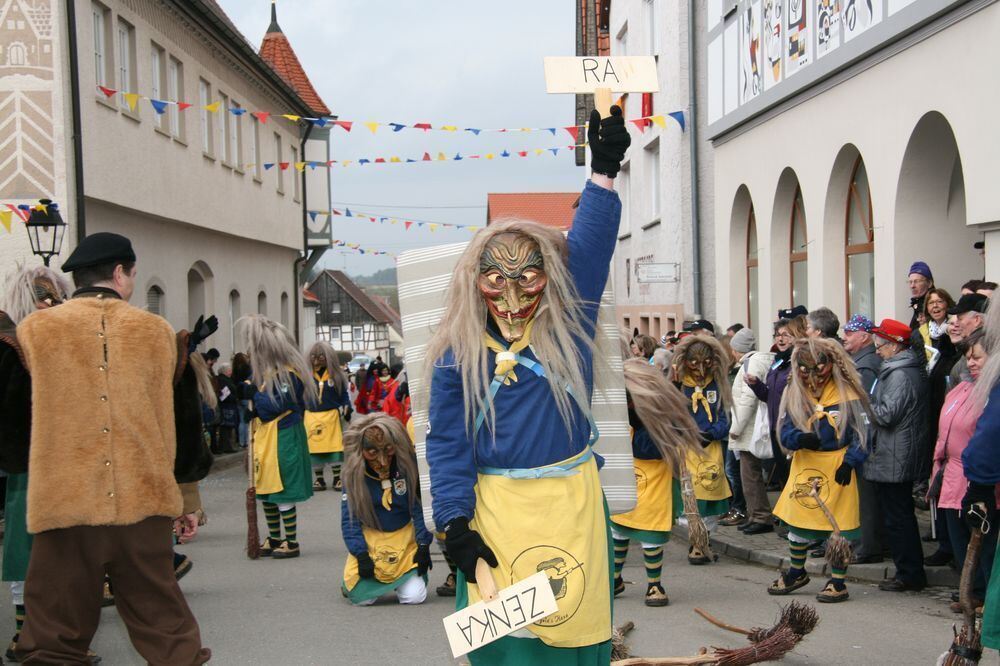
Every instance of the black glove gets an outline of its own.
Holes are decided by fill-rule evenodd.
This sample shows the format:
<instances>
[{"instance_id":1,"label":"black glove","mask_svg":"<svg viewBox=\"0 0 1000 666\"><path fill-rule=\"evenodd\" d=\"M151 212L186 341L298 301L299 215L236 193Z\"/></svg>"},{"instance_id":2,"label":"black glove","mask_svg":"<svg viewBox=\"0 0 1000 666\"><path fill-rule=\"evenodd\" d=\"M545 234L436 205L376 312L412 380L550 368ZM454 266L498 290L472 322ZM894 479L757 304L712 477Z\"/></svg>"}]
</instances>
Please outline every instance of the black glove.
<instances>
[{"instance_id":1,"label":"black glove","mask_svg":"<svg viewBox=\"0 0 1000 666\"><path fill-rule=\"evenodd\" d=\"M592 157L591 164L593 172L606 175L611 178L615 178L618 173L626 152L632 140L626 128L621 108L616 105L611 107L611 116L602 119L596 109L592 111L589 122L587 135Z\"/></svg>"},{"instance_id":2,"label":"black glove","mask_svg":"<svg viewBox=\"0 0 1000 666\"><path fill-rule=\"evenodd\" d=\"M966 522L970 529L978 529L985 532L987 522L991 522L996 512L995 485L980 484L970 481L965 495L962 501L962 512ZM982 503L986 508L985 512L975 505Z\"/></svg>"},{"instance_id":3,"label":"black glove","mask_svg":"<svg viewBox=\"0 0 1000 666\"><path fill-rule=\"evenodd\" d=\"M812 432L803 432L798 438L799 447L803 449L816 450L820 450L820 446L821 444L819 436Z\"/></svg>"},{"instance_id":4,"label":"black glove","mask_svg":"<svg viewBox=\"0 0 1000 666\"><path fill-rule=\"evenodd\" d=\"M445 538L445 548L448 554L470 583L476 583L475 569L477 559L482 558L492 567L498 566L498 562L494 553L485 543L479 533L468 528L468 519L460 517L450 521L444 528Z\"/></svg>"},{"instance_id":5,"label":"black glove","mask_svg":"<svg viewBox=\"0 0 1000 666\"><path fill-rule=\"evenodd\" d=\"M206 320L204 316L200 316L193 328L190 334L189 343L189 353L193 353L199 344L215 332L218 328L218 320L216 316L212 315Z\"/></svg>"},{"instance_id":6,"label":"black glove","mask_svg":"<svg viewBox=\"0 0 1000 666\"><path fill-rule=\"evenodd\" d=\"M846 486L851 482L853 469L851 465L845 461L837 468L835 475L835 480L839 485Z\"/></svg>"},{"instance_id":7,"label":"black glove","mask_svg":"<svg viewBox=\"0 0 1000 666\"><path fill-rule=\"evenodd\" d=\"M363 579L375 579L375 565L367 551L356 557L358 565L358 574Z\"/></svg>"},{"instance_id":8,"label":"black glove","mask_svg":"<svg viewBox=\"0 0 1000 666\"><path fill-rule=\"evenodd\" d=\"M705 449L715 441L710 434L702 430L699 434L699 442Z\"/></svg>"},{"instance_id":9,"label":"black glove","mask_svg":"<svg viewBox=\"0 0 1000 666\"><path fill-rule=\"evenodd\" d=\"M422 576L426 575L427 571L433 568L430 552L429 545L418 545L413 561L417 566L418 575Z\"/></svg>"}]
</instances>

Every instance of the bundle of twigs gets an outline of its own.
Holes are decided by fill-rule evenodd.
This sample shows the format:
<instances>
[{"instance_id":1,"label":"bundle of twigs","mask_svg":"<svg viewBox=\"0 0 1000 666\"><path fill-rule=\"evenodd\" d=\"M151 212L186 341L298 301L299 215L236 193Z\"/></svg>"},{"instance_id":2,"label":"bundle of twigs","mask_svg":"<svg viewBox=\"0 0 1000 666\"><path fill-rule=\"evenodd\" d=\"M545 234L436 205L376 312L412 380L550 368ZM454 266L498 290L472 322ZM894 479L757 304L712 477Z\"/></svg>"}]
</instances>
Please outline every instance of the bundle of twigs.
<instances>
[{"instance_id":1,"label":"bundle of twigs","mask_svg":"<svg viewBox=\"0 0 1000 666\"><path fill-rule=\"evenodd\" d=\"M959 584L959 598L963 614L963 627L959 630L953 629L954 637L951 647L939 662L945 666L973 666L979 663L982 653L980 629L976 621L976 608L971 598L974 578L979 563L983 534L980 529L973 529L970 538Z\"/></svg>"},{"instance_id":2,"label":"bundle of twigs","mask_svg":"<svg viewBox=\"0 0 1000 666\"><path fill-rule=\"evenodd\" d=\"M758 627L749 630L725 623L699 608L693 609L696 613L714 625L729 631L747 636L748 640L755 644L764 642L772 636L787 629L797 636L799 640L806 635L812 632L818 624L820 618L814 608L798 602L793 602L781 608L777 621L770 627Z\"/></svg>"},{"instance_id":3,"label":"bundle of twigs","mask_svg":"<svg viewBox=\"0 0 1000 666\"><path fill-rule=\"evenodd\" d=\"M689 544L709 558L714 559L714 555L711 549L709 531L698 509L697 501L689 472L684 472L681 477L681 483L683 503L683 513L688 522Z\"/></svg>"},{"instance_id":4,"label":"bundle of twigs","mask_svg":"<svg viewBox=\"0 0 1000 666\"><path fill-rule=\"evenodd\" d=\"M820 496L818 481L813 481L809 496L815 500L832 527L832 534L827 539L825 550L825 559L832 568L845 569L849 565L852 555L852 547L849 541L843 537L835 517Z\"/></svg>"},{"instance_id":5,"label":"bundle of twigs","mask_svg":"<svg viewBox=\"0 0 1000 666\"><path fill-rule=\"evenodd\" d=\"M256 429L252 423L246 454L246 459L248 479L248 485L245 499L247 518L247 527L246 550L248 558L254 560L260 557L260 538L258 528L257 506L254 473L253 440Z\"/></svg>"},{"instance_id":6,"label":"bundle of twigs","mask_svg":"<svg viewBox=\"0 0 1000 666\"><path fill-rule=\"evenodd\" d=\"M633 622L628 621L618 627L613 627L612 636L612 647L611 658L612 662L627 659L629 656L629 650L626 641L626 636L635 626Z\"/></svg>"}]
</instances>

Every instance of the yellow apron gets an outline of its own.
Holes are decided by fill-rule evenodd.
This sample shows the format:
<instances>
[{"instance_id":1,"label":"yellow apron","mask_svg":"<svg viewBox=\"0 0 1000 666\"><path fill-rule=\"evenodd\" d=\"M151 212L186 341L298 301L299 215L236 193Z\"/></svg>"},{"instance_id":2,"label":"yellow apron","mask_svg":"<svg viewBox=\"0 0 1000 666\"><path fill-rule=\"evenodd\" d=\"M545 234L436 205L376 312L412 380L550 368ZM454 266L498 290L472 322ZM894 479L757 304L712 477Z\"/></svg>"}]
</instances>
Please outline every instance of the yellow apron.
<instances>
[{"instance_id":1,"label":"yellow apron","mask_svg":"<svg viewBox=\"0 0 1000 666\"><path fill-rule=\"evenodd\" d=\"M252 425L253 439L253 461L254 483L256 494L273 494L280 493L284 489L280 474L280 468L278 458L278 438L279 422L292 411L288 410L276 418L266 423L262 423L259 418L255 418Z\"/></svg>"},{"instance_id":2,"label":"yellow apron","mask_svg":"<svg viewBox=\"0 0 1000 666\"><path fill-rule=\"evenodd\" d=\"M856 475L852 474L851 481L846 487L836 483L834 477L846 454L847 448L834 451L797 450L793 455L788 480L772 513L792 527L811 530L832 531L832 526L815 500L809 496L813 480L819 481L819 495L837 520L840 530L845 532L860 527L859 498L856 480Z\"/></svg>"},{"instance_id":3,"label":"yellow apron","mask_svg":"<svg viewBox=\"0 0 1000 666\"><path fill-rule=\"evenodd\" d=\"M413 524L411 522L394 532L382 532L362 525L363 535L368 548L368 552L375 565L375 579L380 583L389 584L394 582L409 571L418 567L414 562L417 549ZM344 568L344 585L350 591L358 584L359 580L357 559L349 553Z\"/></svg>"},{"instance_id":4,"label":"yellow apron","mask_svg":"<svg viewBox=\"0 0 1000 666\"><path fill-rule=\"evenodd\" d=\"M635 508L626 513L613 515L611 519L613 523L638 530L643 530L667 532L671 531L673 519L673 477L670 464L660 459L634 459L637 497Z\"/></svg>"},{"instance_id":5,"label":"yellow apron","mask_svg":"<svg viewBox=\"0 0 1000 666\"><path fill-rule=\"evenodd\" d=\"M689 452L686 459L688 471L694 488L696 499L714 501L726 499L732 495L725 470L722 445L720 441L714 441L700 452Z\"/></svg>"},{"instance_id":6,"label":"yellow apron","mask_svg":"<svg viewBox=\"0 0 1000 666\"><path fill-rule=\"evenodd\" d=\"M306 411L304 417L304 423L308 438L309 454L325 454L339 452L344 452L340 409L334 409L323 412L312 412Z\"/></svg>"},{"instance_id":7,"label":"yellow apron","mask_svg":"<svg viewBox=\"0 0 1000 666\"><path fill-rule=\"evenodd\" d=\"M548 646L567 648L589 646L609 640L611 635L611 609L607 531L602 491L595 459L587 448L582 454L555 465L569 467L580 460L586 460L558 477L512 478L496 474L479 474L476 487L477 505L471 527L479 532L498 558L499 566L493 570L494 578L501 589L541 571L546 571L559 608L556 613L527 628ZM477 585L468 585L469 605L480 601Z\"/></svg>"}]
</instances>

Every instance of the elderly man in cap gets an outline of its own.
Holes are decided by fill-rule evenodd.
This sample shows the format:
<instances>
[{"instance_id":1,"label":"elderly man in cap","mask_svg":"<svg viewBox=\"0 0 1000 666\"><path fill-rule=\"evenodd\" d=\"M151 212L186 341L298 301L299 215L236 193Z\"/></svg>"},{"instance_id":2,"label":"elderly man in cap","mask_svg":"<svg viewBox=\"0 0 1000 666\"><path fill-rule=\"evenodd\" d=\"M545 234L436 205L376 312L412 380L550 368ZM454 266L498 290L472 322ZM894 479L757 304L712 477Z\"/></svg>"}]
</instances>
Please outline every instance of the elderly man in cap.
<instances>
[{"instance_id":1,"label":"elderly man in cap","mask_svg":"<svg viewBox=\"0 0 1000 666\"><path fill-rule=\"evenodd\" d=\"M715 332L714 325L709 321L705 319L699 319L686 323L682 331L696 335L714 336Z\"/></svg>"},{"instance_id":2,"label":"elderly man in cap","mask_svg":"<svg viewBox=\"0 0 1000 666\"><path fill-rule=\"evenodd\" d=\"M135 256L129 239L112 233L96 233L84 239L61 268L72 273L77 291L62 306L32 313L19 323L17 333L32 380L32 420L27 507L27 528L35 535L25 588L29 613L15 654L26 664L90 664L86 651L99 623L105 574L113 580L118 611L138 652L150 664L204 664L211 651L202 647L199 628L177 584L173 565L172 531L183 541L197 532L195 515L185 512L178 481L193 482L207 474L198 415L197 381L185 360L192 343L184 332L178 338L164 319L127 304L135 284Z\"/></svg>"},{"instance_id":3,"label":"elderly man in cap","mask_svg":"<svg viewBox=\"0 0 1000 666\"><path fill-rule=\"evenodd\" d=\"M882 511L886 538L896 567L896 577L882 581L879 586L884 591L921 590L926 584L920 536L914 512L912 485L919 475L924 454L923 447L928 445L926 412L929 398L929 389L924 360L910 348L910 329L905 323L886 318L879 326L872 329L877 353L884 360L871 395L871 450L863 468L864 478L875 486L875 493Z\"/></svg>"},{"instance_id":4,"label":"elderly man in cap","mask_svg":"<svg viewBox=\"0 0 1000 666\"><path fill-rule=\"evenodd\" d=\"M911 294L910 307L913 311L909 328L914 329L920 325L918 318L924 311L924 302L927 292L934 287L933 275L929 266L924 261L916 261L911 266L908 273L908 284Z\"/></svg>"},{"instance_id":5,"label":"elderly man in cap","mask_svg":"<svg viewBox=\"0 0 1000 666\"><path fill-rule=\"evenodd\" d=\"M957 327L960 335L963 340L967 338L976 330L982 327L984 322L984 313L989 301L988 297L977 293L962 295L957 303L947 311L948 315L957 317Z\"/></svg>"}]
</instances>

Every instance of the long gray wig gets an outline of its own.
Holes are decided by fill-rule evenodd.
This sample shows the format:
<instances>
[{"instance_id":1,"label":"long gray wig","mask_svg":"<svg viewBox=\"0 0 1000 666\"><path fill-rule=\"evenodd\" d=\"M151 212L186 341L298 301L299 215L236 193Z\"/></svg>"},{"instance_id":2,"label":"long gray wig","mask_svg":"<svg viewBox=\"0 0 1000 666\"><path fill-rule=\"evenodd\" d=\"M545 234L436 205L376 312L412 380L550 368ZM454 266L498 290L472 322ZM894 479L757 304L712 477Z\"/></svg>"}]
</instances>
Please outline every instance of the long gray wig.
<instances>
[{"instance_id":1,"label":"long gray wig","mask_svg":"<svg viewBox=\"0 0 1000 666\"><path fill-rule=\"evenodd\" d=\"M39 266L29 268L19 264L7 276L5 280L6 288L0 308L8 315L15 324L37 309L38 296L36 290L40 283L49 283L46 288L51 287L64 301L71 292L70 284L65 276L46 266Z\"/></svg>"},{"instance_id":2,"label":"long gray wig","mask_svg":"<svg viewBox=\"0 0 1000 666\"><path fill-rule=\"evenodd\" d=\"M366 432L372 429L381 430L386 440L394 445L394 459L398 469L403 475L407 485L410 510L418 503L419 475L415 451L404 426L398 419L383 413L374 413L365 415L355 414L344 436L345 457L341 474L351 520L359 521L364 526L378 530L382 529L366 486L365 477L366 462L362 454L363 443Z\"/></svg>"},{"instance_id":3,"label":"long gray wig","mask_svg":"<svg viewBox=\"0 0 1000 666\"><path fill-rule=\"evenodd\" d=\"M319 356L323 358L329 381L331 381L336 388L338 392L343 393L347 390L347 378L340 365L338 354L327 341L318 341L310 348L307 360L311 362L312 356Z\"/></svg>"},{"instance_id":4,"label":"long gray wig","mask_svg":"<svg viewBox=\"0 0 1000 666\"><path fill-rule=\"evenodd\" d=\"M299 350L291 333L282 325L260 314L252 314L243 317L237 321L237 329L242 347L250 353L253 383L272 398L276 397L282 386L293 386L292 375L297 376L303 385L306 406L315 406L317 402L317 388L315 382L310 381L313 369Z\"/></svg>"}]
</instances>

